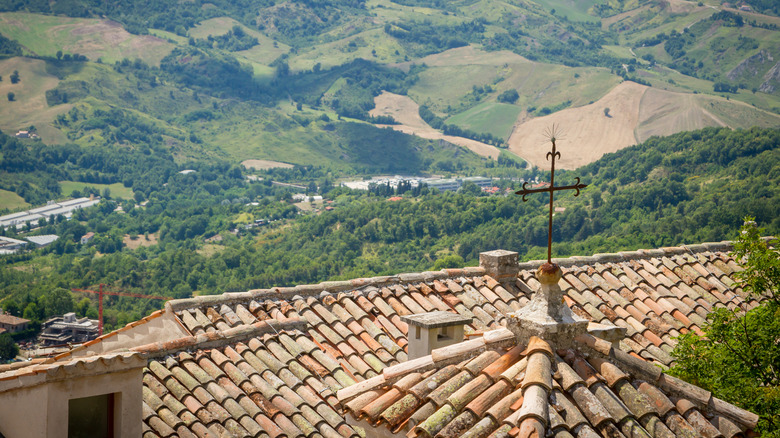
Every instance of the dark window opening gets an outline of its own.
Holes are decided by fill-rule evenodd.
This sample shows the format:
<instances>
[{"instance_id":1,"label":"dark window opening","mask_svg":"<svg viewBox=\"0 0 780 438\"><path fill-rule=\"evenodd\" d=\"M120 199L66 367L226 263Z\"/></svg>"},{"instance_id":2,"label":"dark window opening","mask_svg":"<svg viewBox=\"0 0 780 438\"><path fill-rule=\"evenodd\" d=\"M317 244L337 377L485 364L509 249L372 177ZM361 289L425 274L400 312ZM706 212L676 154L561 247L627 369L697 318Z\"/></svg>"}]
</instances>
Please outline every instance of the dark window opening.
<instances>
[{"instance_id":1,"label":"dark window opening","mask_svg":"<svg viewBox=\"0 0 780 438\"><path fill-rule=\"evenodd\" d=\"M68 438L112 438L114 435L114 394L103 394L101 395L68 400Z\"/></svg>"},{"instance_id":2,"label":"dark window opening","mask_svg":"<svg viewBox=\"0 0 780 438\"><path fill-rule=\"evenodd\" d=\"M445 327L441 328L440 333L437 334L437 341L445 341L453 339L454 335L454 327L449 326L451 327Z\"/></svg>"}]
</instances>

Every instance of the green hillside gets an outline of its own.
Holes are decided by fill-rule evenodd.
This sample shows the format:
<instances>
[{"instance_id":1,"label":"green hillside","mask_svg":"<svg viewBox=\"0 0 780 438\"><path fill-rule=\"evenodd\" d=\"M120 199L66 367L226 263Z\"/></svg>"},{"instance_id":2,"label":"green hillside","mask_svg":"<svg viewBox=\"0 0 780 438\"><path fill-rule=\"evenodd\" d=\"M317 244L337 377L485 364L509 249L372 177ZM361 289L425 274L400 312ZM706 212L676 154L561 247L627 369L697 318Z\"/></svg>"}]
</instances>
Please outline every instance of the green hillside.
<instances>
[{"instance_id":1,"label":"green hillside","mask_svg":"<svg viewBox=\"0 0 780 438\"><path fill-rule=\"evenodd\" d=\"M409 97L449 125L448 131L482 139L489 135L506 141L513 129L527 120L599 101L625 79L674 93L644 100L634 116L637 142L656 134L709 125L739 128L776 125L780 111L780 83L770 60L780 59L780 18L773 15L745 14L708 4L680 3L548 0L510 4L493 0L443 2L424 0L344 0L333 2L280 2L269 0L216 1L203 8L188 2L174 5L155 0L143 5L127 0L116 2L111 8L84 0L62 3L0 2L0 33L9 43L8 52L28 55L0 60L0 74L6 77L18 69L21 83L0 82L0 92L14 94L14 101L0 107L0 127L8 132L33 126L47 145L75 144L93 148L165 149L177 161L220 158L235 164L247 159L275 160L302 165L322 165L346 174L404 170L433 172L458 166L442 165L453 152L432 141L406 138L388 130L375 130L367 124L395 123L390 117L371 118L375 97L384 91ZM492 164L464 152L465 168L487 172ZM673 126L667 122L677 114L683 114ZM379 151L400 150L399 155Z\"/></svg>"},{"instance_id":2,"label":"green hillside","mask_svg":"<svg viewBox=\"0 0 780 438\"><path fill-rule=\"evenodd\" d=\"M195 172L185 175L175 174L171 161L130 150L96 156L77 146L57 154L42 147L20 150L18 141L0 135L3 157L0 170L19 176L70 171L81 180L144 180L133 196L148 200L144 208L135 208L132 201L104 201L98 208L79 211L75 220L48 223L35 233L56 233L62 238L38 254L7 259L0 276L1 305L19 312L34 303L27 314L38 320L50 314L42 297L62 284L72 287L85 287L102 282L116 289L179 297L265 287L431 269L439 259L454 258L466 264L476 264L479 252L497 247L517 250L525 261L546 255L546 204L543 196L530 197L526 204L516 196L486 196L474 185L457 193L407 188L400 201L388 202L390 194L379 187L370 193L335 187L331 173L315 166L268 170L263 177L318 187L333 208L328 212L299 214L289 197L293 188L263 182L245 183L241 170L218 160L186 164ZM556 204L566 210L555 215L553 254L563 256L638 249L729 239L740 227L744 215L752 215L770 233L780 233L779 188L780 131L776 129L731 130L710 128L647 141L607 156L576 171L559 173L555 180L568 181L576 174L590 186L578 197L562 193ZM114 299L108 302L108 325L115 328L153 309L151 303ZM228 231L255 219L267 219L269 225L241 230L235 235ZM98 232L94 244L78 246L78 238L87 231ZM85 166L99 164L103 172L67 165L72 160ZM224 238L220 244L207 244L203 240L218 233ZM41 163L21 173L17 163ZM496 184L517 189L521 183L504 180ZM94 311L94 303L87 302L79 313ZM114 211L117 204L130 214ZM531 176L515 169L514 175Z\"/></svg>"},{"instance_id":3,"label":"green hillside","mask_svg":"<svg viewBox=\"0 0 780 438\"><path fill-rule=\"evenodd\" d=\"M517 106L504 103L486 102L457 115L446 120L447 123L453 124L465 129L471 130L477 132L486 132L505 140L507 139L518 116L522 109Z\"/></svg>"}]
</instances>

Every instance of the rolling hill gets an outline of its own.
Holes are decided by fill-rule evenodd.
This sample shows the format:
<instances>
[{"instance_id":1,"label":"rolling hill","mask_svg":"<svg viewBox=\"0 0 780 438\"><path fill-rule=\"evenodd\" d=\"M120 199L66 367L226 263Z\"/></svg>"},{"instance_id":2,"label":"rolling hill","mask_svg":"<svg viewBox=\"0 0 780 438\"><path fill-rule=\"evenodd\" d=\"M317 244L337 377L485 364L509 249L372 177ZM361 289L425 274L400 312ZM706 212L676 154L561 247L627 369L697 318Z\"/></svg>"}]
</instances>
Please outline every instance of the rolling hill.
<instances>
[{"instance_id":1,"label":"rolling hill","mask_svg":"<svg viewBox=\"0 0 780 438\"><path fill-rule=\"evenodd\" d=\"M574 168L647 138L710 126L738 128L779 126L780 122L780 20L770 10L747 12L724 8L713 0L703 2L642 0L622 2L543 0L521 3L463 0L444 3L430 0L345 0L330 2L253 1L179 4L174 8L155 0L143 8L125 0L108 9L87 1L75 0L68 5L0 2L0 35L19 44L25 56L0 60L0 73L5 77L18 69L21 83L0 82L0 92L13 92L16 100L0 107L0 129L10 132L34 126L45 143L108 147L153 141L162 145L178 160L218 156L237 163L249 159L325 165L355 173L369 169L350 159L343 123L369 123L444 144L456 144L484 157L497 158L501 147L533 164L543 164L536 150L544 129L554 124L563 128L564 168ZM419 114L421 105L459 133L452 136L430 126ZM119 124L102 116L113 111L130 120ZM148 136L123 135L137 123Z\"/></svg>"}]
</instances>

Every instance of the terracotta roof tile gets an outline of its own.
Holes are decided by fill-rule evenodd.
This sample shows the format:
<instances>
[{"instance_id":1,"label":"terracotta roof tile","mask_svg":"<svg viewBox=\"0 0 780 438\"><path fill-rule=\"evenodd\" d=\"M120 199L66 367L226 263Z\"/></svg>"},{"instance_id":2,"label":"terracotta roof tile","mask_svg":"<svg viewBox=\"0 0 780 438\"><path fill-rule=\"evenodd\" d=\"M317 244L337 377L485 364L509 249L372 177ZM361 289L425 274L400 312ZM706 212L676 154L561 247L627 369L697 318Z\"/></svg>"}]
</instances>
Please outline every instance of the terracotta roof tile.
<instances>
[{"instance_id":1,"label":"terracotta roof tile","mask_svg":"<svg viewBox=\"0 0 780 438\"><path fill-rule=\"evenodd\" d=\"M551 360L547 355L539 352L535 352L529 356L525 377L522 383L524 389L532 385L538 385L547 389L548 391L552 389L552 385Z\"/></svg>"},{"instance_id":2,"label":"terracotta roof tile","mask_svg":"<svg viewBox=\"0 0 780 438\"><path fill-rule=\"evenodd\" d=\"M446 381L441 384L428 395L428 399L433 402L435 406L440 406L444 405L448 397L461 387L470 381L474 378L472 374L465 370L463 370Z\"/></svg>"},{"instance_id":3,"label":"terracotta roof tile","mask_svg":"<svg viewBox=\"0 0 780 438\"><path fill-rule=\"evenodd\" d=\"M386 392L372 401L368 404L359 410L359 414L367 416L372 422L376 421L377 417L383 413L397 402L410 387L422 380L422 375L419 373L413 373L402 378L399 382Z\"/></svg>"},{"instance_id":4,"label":"terracotta roof tile","mask_svg":"<svg viewBox=\"0 0 780 438\"><path fill-rule=\"evenodd\" d=\"M586 437L600 434L666 436L682 433L737 435L750 427L750 415L723 408L726 404L696 391L667 376L655 365L669 366L676 336L689 330L700 332L708 312L717 306L754 305L730 277L738 267L726 253L706 246L697 247L642 251L566 259L562 286L566 301L576 313L598 323L626 327L629 336L616 347L585 338L572 353L559 357L552 352L518 346L508 349L473 343L436 352L434 357L446 366L432 360L421 368L405 367L408 327L399 316L435 310L453 311L474 319L466 334L500 327L506 321L505 314L523 307L539 284L533 273L537 264L522 264L516 281L501 284L481 270L467 269L283 288L171 302L169 307L194 337L188 342L168 344L179 351L204 345L203 353L180 353L165 360L151 358L144 379L150 412L145 423L148 433L186 434L231 433L342 436L354 434L341 411L360 412L394 430L432 432L447 436L525 435L543 427L548 435ZM680 414L668 396L680 396L692 392L694 408ZM258 336L243 327L262 321L270 334ZM405 388L391 385L416 372L421 380ZM297 320L309 324L299 330L277 328L281 322ZM342 403L335 393L354 386L359 392ZM473 344L479 354L468 360L456 359ZM382 379L384 383L360 391L360 381ZM146 350L162 355L161 345ZM534 394L530 399L522 397L524 388ZM523 399L527 404L522 418Z\"/></svg>"},{"instance_id":5,"label":"terracotta roof tile","mask_svg":"<svg viewBox=\"0 0 780 438\"><path fill-rule=\"evenodd\" d=\"M711 420L712 424L716 426L722 435L726 438L732 438L735 436L742 434L742 430L735 424L733 422L722 416L716 415Z\"/></svg>"},{"instance_id":6,"label":"terracotta roof tile","mask_svg":"<svg viewBox=\"0 0 780 438\"><path fill-rule=\"evenodd\" d=\"M462 410L466 405L480 394L491 386L492 381L488 376L481 374L466 383L447 398L447 403L457 411Z\"/></svg>"}]
</instances>

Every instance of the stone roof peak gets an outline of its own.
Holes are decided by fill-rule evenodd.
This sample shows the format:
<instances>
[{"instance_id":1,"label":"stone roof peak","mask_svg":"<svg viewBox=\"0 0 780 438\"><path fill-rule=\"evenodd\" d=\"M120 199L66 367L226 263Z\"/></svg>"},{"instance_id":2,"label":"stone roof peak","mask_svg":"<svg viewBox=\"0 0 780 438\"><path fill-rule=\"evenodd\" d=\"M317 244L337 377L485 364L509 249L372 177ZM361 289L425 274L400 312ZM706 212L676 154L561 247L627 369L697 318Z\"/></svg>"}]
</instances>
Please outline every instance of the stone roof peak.
<instances>
[{"instance_id":1,"label":"stone roof peak","mask_svg":"<svg viewBox=\"0 0 780 438\"><path fill-rule=\"evenodd\" d=\"M529 304L518 310L508 314L507 326L517 337L519 343L526 344L534 336L553 344L558 348L568 348L576 337L587 332L588 321L572 312L570 308L565 304L563 292L558 284L563 275L560 267L551 263L545 263L539 267L536 274L540 285Z\"/></svg>"}]
</instances>

